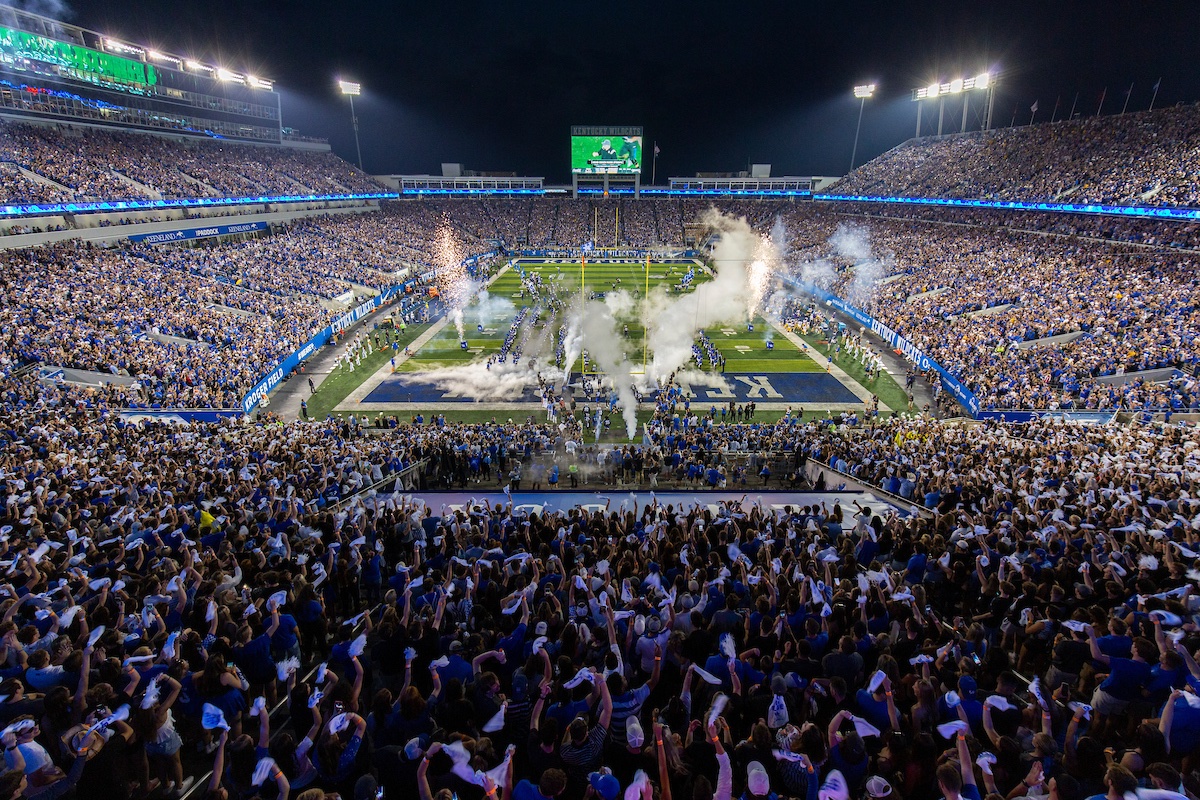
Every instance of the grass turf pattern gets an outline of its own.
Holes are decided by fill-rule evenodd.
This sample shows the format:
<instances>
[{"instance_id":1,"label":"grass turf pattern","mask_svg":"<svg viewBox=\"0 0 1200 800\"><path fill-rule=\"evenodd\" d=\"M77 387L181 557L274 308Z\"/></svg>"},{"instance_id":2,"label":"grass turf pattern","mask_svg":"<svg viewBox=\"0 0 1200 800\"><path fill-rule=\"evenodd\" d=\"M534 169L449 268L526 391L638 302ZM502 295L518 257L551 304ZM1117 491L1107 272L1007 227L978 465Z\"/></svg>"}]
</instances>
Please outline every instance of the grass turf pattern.
<instances>
[{"instance_id":1,"label":"grass turf pattern","mask_svg":"<svg viewBox=\"0 0 1200 800\"><path fill-rule=\"evenodd\" d=\"M535 301L528 292L522 292L521 276L516 266L495 280L489 289L488 303L472 302L464 312L466 351L461 348L455 326L451 323L399 368L402 372L414 372L469 363L500 351L512 320L523 306L532 314ZM689 262L651 262L647 271L646 262L610 263L588 263L556 261L517 261L517 265L528 275L538 273L544 286L551 286L573 306L579 303L581 284L590 298L619 289L635 295L635 304L663 286L671 296L681 293L676 288L693 264ZM798 373L823 371L815 362L777 332L763 318L755 318L752 331L744 321L703 331L726 360L726 373ZM626 351L637 372L641 370L645 354L644 328L636 305L632 313L617 318L620 325L628 327ZM544 329L550 315L543 310L540 325L528 327L523 335L530 341L546 335L550 353L566 314L559 313L548 332ZM696 265L692 287L708 280L707 274ZM583 371L583 363L578 361L571 371ZM504 309L502 314L487 314L488 309ZM767 340L774 341L773 349L767 349ZM710 369L706 355L704 369Z\"/></svg>"}]
</instances>

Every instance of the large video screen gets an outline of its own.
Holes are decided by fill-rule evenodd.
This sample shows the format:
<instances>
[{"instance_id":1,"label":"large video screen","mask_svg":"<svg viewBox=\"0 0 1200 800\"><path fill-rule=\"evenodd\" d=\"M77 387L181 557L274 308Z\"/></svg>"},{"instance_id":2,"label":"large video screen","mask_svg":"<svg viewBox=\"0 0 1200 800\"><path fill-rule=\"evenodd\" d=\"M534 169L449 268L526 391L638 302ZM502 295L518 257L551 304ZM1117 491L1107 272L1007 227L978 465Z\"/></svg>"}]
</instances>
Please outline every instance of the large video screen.
<instances>
[{"instance_id":1,"label":"large video screen","mask_svg":"<svg viewBox=\"0 0 1200 800\"><path fill-rule=\"evenodd\" d=\"M26 69L30 61L51 65L61 76L91 83L109 84L113 82L138 85L144 87L156 85L158 81L155 68L137 61L17 30L0 27L0 62L11 68Z\"/></svg>"},{"instance_id":2,"label":"large video screen","mask_svg":"<svg viewBox=\"0 0 1200 800\"><path fill-rule=\"evenodd\" d=\"M572 172L578 174L637 174L641 172L642 160L642 136L624 136L572 135L571 140L571 164Z\"/></svg>"}]
</instances>

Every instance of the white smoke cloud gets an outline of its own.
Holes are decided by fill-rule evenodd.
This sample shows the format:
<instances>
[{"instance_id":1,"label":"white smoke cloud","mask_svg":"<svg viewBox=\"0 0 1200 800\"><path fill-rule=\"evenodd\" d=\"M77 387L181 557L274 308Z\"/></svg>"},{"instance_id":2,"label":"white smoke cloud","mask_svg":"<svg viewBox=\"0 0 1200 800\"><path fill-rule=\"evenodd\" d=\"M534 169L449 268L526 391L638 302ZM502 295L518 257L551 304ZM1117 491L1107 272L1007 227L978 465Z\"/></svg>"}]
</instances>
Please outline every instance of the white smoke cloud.
<instances>
[{"instance_id":1,"label":"white smoke cloud","mask_svg":"<svg viewBox=\"0 0 1200 800\"><path fill-rule=\"evenodd\" d=\"M0 5L7 6L60 20L68 20L74 17L74 11L69 4L61 0L0 0Z\"/></svg>"},{"instance_id":2,"label":"white smoke cloud","mask_svg":"<svg viewBox=\"0 0 1200 800\"><path fill-rule=\"evenodd\" d=\"M852 264L853 276L845 291L847 300L856 305L864 305L872 301L877 283L893 269L894 259L890 253L881 258L875 255L870 243L869 232L861 227L841 223L829 240L830 245L838 255Z\"/></svg>"},{"instance_id":3,"label":"white smoke cloud","mask_svg":"<svg viewBox=\"0 0 1200 800\"><path fill-rule=\"evenodd\" d=\"M662 286L653 290L642 308L652 358L648 371L650 380L662 380L689 361L696 332L720 324L739 323L752 316L760 299L764 296L768 277L763 274L764 266L779 261L775 246L755 233L745 219L728 217L711 208L701 220L721 236L713 250L713 279L698 285L689 293L670 296Z\"/></svg>"},{"instance_id":4,"label":"white smoke cloud","mask_svg":"<svg viewBox=\"0 0 1200 800\"><path fill-rule=\"evenodd\" d=\"M621 308L632 311L633 301L625 291L611 292L603 302L593 300L584 305L581 328L582 347L586 349L590 358L605 375L605 382L610 384L618 397L628 437L633 438L637 429L637 403L631 365L625 351L625 340L620 334L614 309Z\"/></svg>"}]
</instances>

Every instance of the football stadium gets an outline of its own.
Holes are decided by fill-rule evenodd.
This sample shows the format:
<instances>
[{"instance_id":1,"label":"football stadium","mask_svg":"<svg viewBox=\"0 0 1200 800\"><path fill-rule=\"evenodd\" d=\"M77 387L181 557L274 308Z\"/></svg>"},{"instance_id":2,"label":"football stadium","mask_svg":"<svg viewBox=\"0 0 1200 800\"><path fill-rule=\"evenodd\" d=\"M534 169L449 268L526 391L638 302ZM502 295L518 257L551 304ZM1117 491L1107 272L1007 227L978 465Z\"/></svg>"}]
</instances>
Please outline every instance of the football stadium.
<instances>
[{"instance_id":1,"label":"football stadium","mask_svg":"<svg viewBox=\"0 0 1200 800\"><path fill-rule=\"evenodd\" d=\"M204 7L151 1L137 5L0 4L0 674L1 800L1200 800L1200 90L1190 58L1200 13L1194 6L972 10L933 0L860 14L853 8L778 8L756 22L702 3L657 15L644 45L624 7L448 9Z\"/></svg>"}]
</instances>

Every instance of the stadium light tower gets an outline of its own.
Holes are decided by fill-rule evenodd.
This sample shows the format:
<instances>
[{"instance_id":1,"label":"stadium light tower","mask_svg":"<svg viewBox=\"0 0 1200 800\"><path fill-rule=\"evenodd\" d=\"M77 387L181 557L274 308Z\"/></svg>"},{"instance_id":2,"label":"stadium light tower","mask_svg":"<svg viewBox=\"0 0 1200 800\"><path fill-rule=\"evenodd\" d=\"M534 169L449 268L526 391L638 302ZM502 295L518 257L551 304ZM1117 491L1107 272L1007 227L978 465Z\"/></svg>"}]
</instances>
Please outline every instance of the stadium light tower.
<instances>
[{"instance_id":1,"label":"stadium light tower","mask_svg":"<svg viewBox=\"0 0 1200 800\"><path fill-rule=\"evenodd\" d=\"M865 100L873 96L877 85L873 84L854 86L854 96L860 99L860 114L859 112L850 166L850 171L853 172L856 155L864 108L865 108Z\"/></svg>"},{"instance_id":2,"label":"stadium light tower","mask_svg":"<svg viewBox=\"0 0 1200 800\"><path fill-rule=\"evenodd\" d=\"M987 111L984 124L984 130L991 129L996 83L996 76L990 72L984 72L974 77L968 78L957 78L945 83L935 82L926 87L915 88L912 93L912 100L918 103L916 136L920 138L922 110L921 100L938 99L939 105L938 136L943 133L943 125L945 95L964 94L963 109L962 130L965 131L969 102L969 93L973 90L981 90L987 94Z\"/></svg>"},{"instance_id":3,"label":"stadium light tower","mask_svg":"<svg viewBox=\"0 0 1200 800\"><path fill-rule=\"evenodd\" d=\"M352 82L343 80L339 80L338 82L341 93L349 98L352 122L355 138L359 169L363 171L363 165L359 140L359 125L354 106L354 97L361 95L361 85L356 82Z\"/></svg>"}]
</instances>

